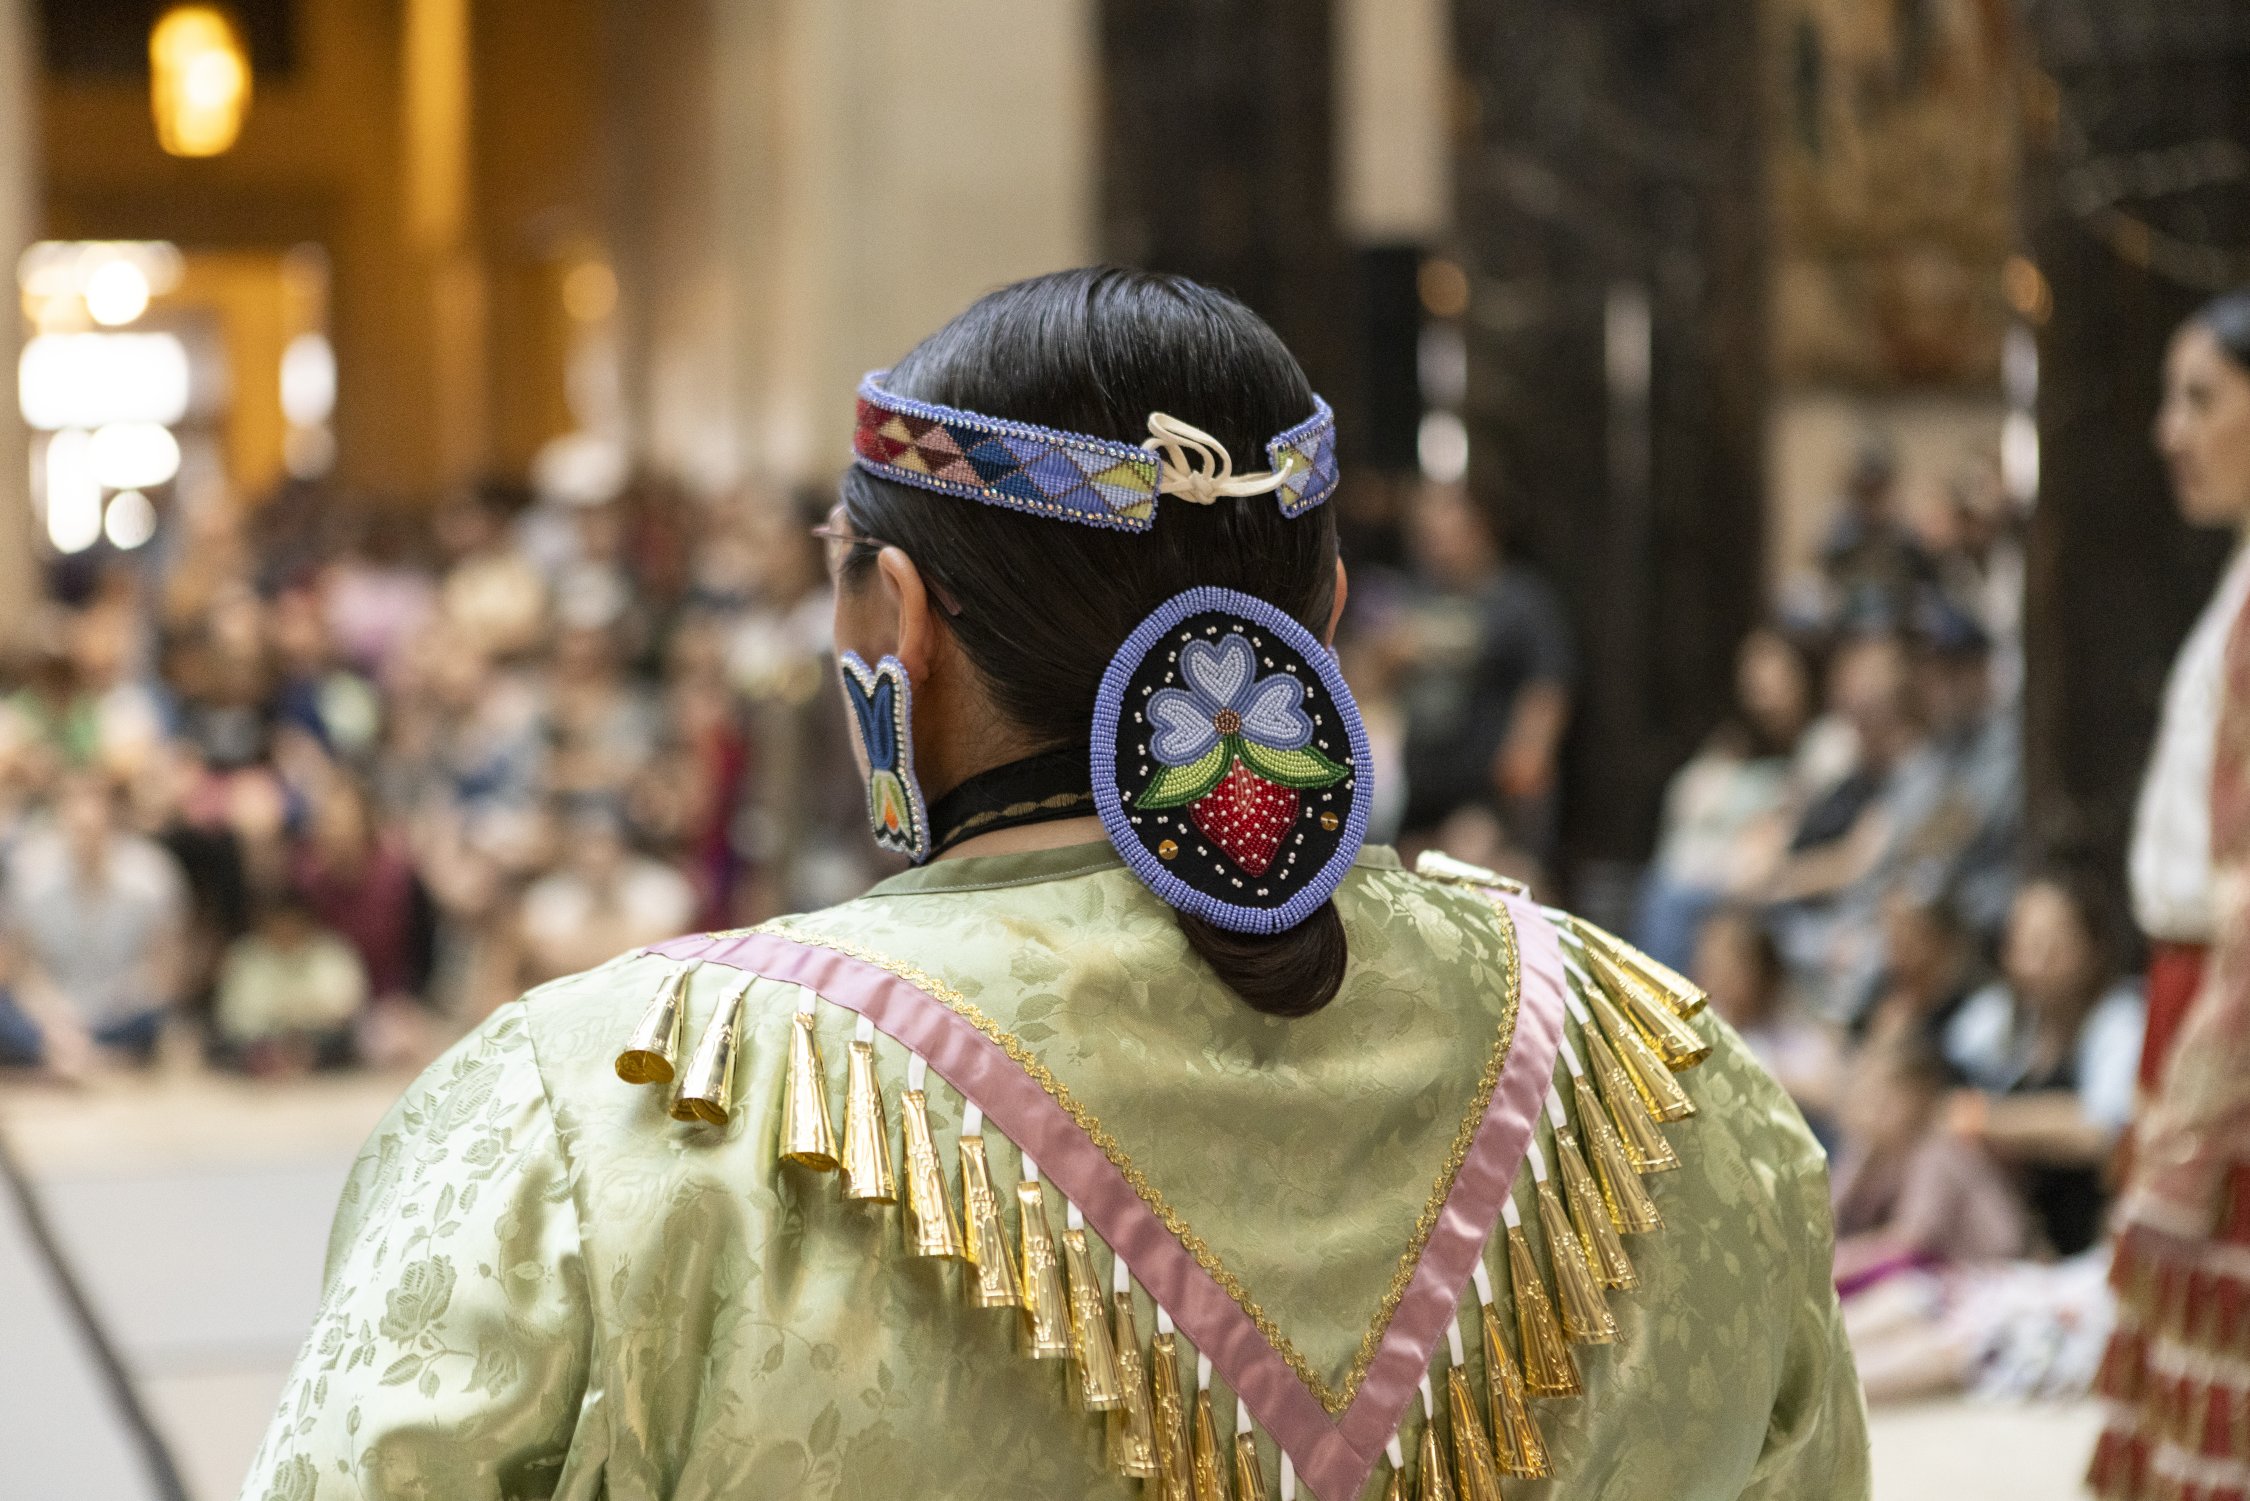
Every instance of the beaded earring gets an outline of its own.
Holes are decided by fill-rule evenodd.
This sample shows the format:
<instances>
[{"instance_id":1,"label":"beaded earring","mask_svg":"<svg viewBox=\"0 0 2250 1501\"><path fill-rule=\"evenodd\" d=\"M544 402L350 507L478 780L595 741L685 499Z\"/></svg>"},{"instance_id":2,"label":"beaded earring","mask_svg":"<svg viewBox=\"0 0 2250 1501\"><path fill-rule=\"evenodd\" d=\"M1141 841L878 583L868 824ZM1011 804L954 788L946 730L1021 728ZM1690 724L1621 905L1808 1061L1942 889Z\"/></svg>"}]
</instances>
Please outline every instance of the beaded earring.
<instances>
[{"instance_id":1,"label":"beaded earring","mask_svg":"<svg viewBox=\"0 0 2250 1501\"><path fill-rule=\"evenodd\" d=\"M931 852L926 803L913 767L910 684L906 669L895 655L885 655L872 670L856 653L845 651L840 660L842 681L865 766L869 825L877 846L906 856L914 865L926 862Z\"/></svg>"}]
</instances>

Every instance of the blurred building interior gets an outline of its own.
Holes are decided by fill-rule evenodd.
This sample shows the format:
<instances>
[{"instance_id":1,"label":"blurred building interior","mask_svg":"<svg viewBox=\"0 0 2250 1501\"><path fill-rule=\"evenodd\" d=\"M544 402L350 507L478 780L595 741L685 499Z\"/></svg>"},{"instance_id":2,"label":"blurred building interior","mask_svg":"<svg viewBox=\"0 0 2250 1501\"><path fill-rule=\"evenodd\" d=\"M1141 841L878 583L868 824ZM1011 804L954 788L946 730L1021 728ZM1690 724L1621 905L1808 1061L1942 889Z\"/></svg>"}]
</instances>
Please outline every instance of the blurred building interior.
<instances>
[{"instance_id":1,"label":"blurred building interior","mask_svg":"<svg viewBox=\"0 0 2250 1501\"><path fill-rule=\"evenodd\" d=\"M1966 633L2007 728L2009 860L2031 848L2118 873L2167 664L2217 577L2228 539L2181 522L2149 439L2166 339L2207 296L2250 282L2250 9L2236 0L1611 0L0 0L0 262L16 267L21 317L0 322L20 417L0 426L0 700L129 656L191 750L157 826L194 877L202 979L177 998L208 1032L221 953L253 938L253 883L282 870L318 896L328 823L394 863L419 912L391 938L431 1037L616 945L569 901L638 880L650 924L746 922L855 891L871 877L832 719L821 558L804 534L848 453L853 387L990 287L1099 259L1185 273L1235 292L1273 324L1338 411L1347 476L1339 500L1356 603L1385 629L1441 590L1416 537L1478 535L1551 586L1572 698L1561 750L1527 776L1536 861L1582 912L1623 929L1635 919L1676 772L1741 725L1746 637L1810 624L1840 664L1857 623L1833 587L1836 550L1869 515L1989 561L1994 610ZM290 1106L316 1168L246 1142L271 1118L219 1089L183 1145L164 1110L111 1103L89 1139L70 1100L33 1099L13 1130L103 1313L142 1331L123 1357L201 1497L235 1470L312 1292L298 1285L223 1356L165 1354L225 1345L150 1287L161 1251L115 1245L126 1197L155 1193L208 1220L214 1308L257 1308L393 1081L358 1078ZM0 733L0 856L69 777L24 792ZM1880 625L1924 669L1962 633L1913 617ZM1430 494L1461 495L1488 531L1417 532ZM221 1224L234 1173L295 1219ZM191 856L223 845L244 890L216 897ZM1996 956L2010 888L1963 942ZM113 593L137 612L130 647L102 638ZM1373 627L1344 646L1355 676L1384 666ZM415 1051L359 1037L363 1063L401 1069ZM283 732L309 725L326 758L304 771ZM230 761L229 727L260 715L257 747ZM1854 914L1870 930L1892 921L1888 885ZM363 587L348 631L333 579ZM1369 689L1378 729L1409 716ZM0 1299L16 1244L0 1217ZM251 688L225 677L242 636Z\"/></svg>"},{"instance_id":2,"label":"blurred building interior","mask_svg":"<svg viewBox=\"0 0 2250 1501\"><path fill-rule=\"evenodd\" d=\"M1397 483L1458 469L1505 516L1511 544L1559 582L1590 668L1571 756L1567 845L1593 874L1643 853L1662 781L1724 702L1733 641L1811 560L1837 483L1835 452L1876 430L1895 448L1906 491L1938 490L1987 454L2019 503L2046 489L2031 589L2035 788L2050 816L2105 845L2122 837L2115 782L2138 748L2088 724L2091 705L2151 705L2157 685L2111 661L2175 636L2216 554L2165 515L2137 431L2154 396L2140 369L2060 405L2039 395L2040 354L2057 347L2150 350L2183 305L2239 268L2198 262L2182 282L2131 274L2170 246L2133 194L2212 226L2214 179L2090 184L2089 151L2192 141L2231 90L2167 88L2183 58L2223 74L2240 28L2223 5L2144 5L2130 27L2080 5L1772 0L1721 24L1683 10L1400 0L1113 4L962 0L934 27L910 4L249 0L216 9L133 0L48 0L7 6L0 61L16 80L0 132L0 239L20 246L27 374L61 369L114 406L36 411L0 437L11 555L0 620L23 622L39 558L65 543L117 545L198 504L258 507L294 479L410 511L477 480L601 486L626 463L710 492L828 475L843 449L850 385L987 286L1042 268L1104 256L1186 271L1236 290L1277 324L1345 414L1362 518L1379 525ZM158 21L212 17L221 134L167 140ZM2058 543L2082 525L2146 565L2081 579ZM2134 300L2056 295L2066 275L2130 282ZM2106 456L2056 473L2052 452L2099 427ZM2124 587L2146 608L2080 610L2075 593ZM157 419L177 437L177 472L163 440L100 427ZM2069 500L2079 474L2146 500Z\"/></svg>"}]
</instances>

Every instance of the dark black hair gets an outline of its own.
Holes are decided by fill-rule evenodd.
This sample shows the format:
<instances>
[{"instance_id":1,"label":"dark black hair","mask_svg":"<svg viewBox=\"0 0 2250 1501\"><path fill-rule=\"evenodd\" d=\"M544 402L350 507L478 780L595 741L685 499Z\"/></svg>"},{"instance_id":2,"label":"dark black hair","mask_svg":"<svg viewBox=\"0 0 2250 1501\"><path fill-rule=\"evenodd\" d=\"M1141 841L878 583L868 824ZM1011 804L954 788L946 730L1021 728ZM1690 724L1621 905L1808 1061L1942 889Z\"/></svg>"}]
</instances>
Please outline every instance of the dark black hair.
<instances>
[{"instance_id":1,"label":"dark black hair","mask_svg":"<svg viewBox=\"0 0 2250 1501\"><path fill-rule=\"evenodd\" d=\"M2209 331L2231 360L2246 371L2250 371L2250 288L2242 288L2218 295L2202 305L2188 321Z\"/></svg>"},{"instance_id":2,"label":"dark black hair","mask_svg":"<svg viewBox=\"0 0 2250 1501\"><path fill-rule=\"evenodd\" d=\"M1332 506L1289 520L1270 496L1199 505L1165 499L1149 533L1125 533L1027 515L882 481L854 467L841 482L844 507L854 530L901 548L954 606L945 621L1000 712L1040 750L1087 744L1098 685L1109 660L1135 626L1165 600L1193 586L1224 586L1263 598L1323 637L1334 605L1337 538ZM1234 298L1178 276L1103 266L1038 276L987 295L916 347L887 375L887 389L909 398L1116 440L1140 442L1151 411L1165 411L1212 434L1245 470L1263 468L1265 443L1313 412L1313 392L1300 366L1268 325ZM1283 935L1230 933L1184 914L1178 920L1192 947L1246 1003L1272 1015L1308 1015L1334 998L1348 961L1343 927L1331 903ZM854 548L844 563L847 583L873 568L873 551Z\"/></svg>"},{"instance_id":3,"label":"dark black hair","mask_svg":"<svg viewBox=\"0 0 2250 1501\"><path fill-rule=\"evenodd\" d=\"M2066 901L2089 947L2089 971L2084 998L2089 1005L2098 1000L2123 974L2127 924L2124 915L2125 903L2114 879L2085 858L2053 857L2036 864L2018 883L2018 895L2038 885L2056 890Z\"/></svg>"}]
</instances>

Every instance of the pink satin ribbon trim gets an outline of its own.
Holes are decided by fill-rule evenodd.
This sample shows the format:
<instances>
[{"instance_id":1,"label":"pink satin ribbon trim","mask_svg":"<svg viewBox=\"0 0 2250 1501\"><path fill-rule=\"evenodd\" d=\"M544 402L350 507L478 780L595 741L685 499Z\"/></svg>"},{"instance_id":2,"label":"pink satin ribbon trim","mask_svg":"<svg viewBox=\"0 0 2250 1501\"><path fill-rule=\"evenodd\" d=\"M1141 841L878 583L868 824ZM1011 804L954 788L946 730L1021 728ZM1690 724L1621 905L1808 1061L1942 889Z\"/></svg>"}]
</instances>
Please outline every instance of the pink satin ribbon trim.
<instances>
[{"instance_id":1,"label":"pink satin ribbon trim","mask_svg":"<svg viewBox=\"0 0 2250 1501\"><path fill-rule=\"evenodd\" d=\"M1300 1478L1316 1497L1337 1501L1358 1495L1397 1426L1462 1296L1525 1154L1550 1081L1564 1016L1560 948L1546 920L1528 903L1508 899L1519 940L1522 984L1515 1035L1487 1113L1368 1373L1339 1422L1330 1416L1232 1297L1210 1277L1071 1116L995 1042L935 997L885 970L830 949L769 934L720 939L694 935L655 946L649 951L674 958L695 957L808 989L860 1016L920 1056L1039 1165L1043 1176L1065 1194L1293 1460Z\"/></svg>"}]
</instances>

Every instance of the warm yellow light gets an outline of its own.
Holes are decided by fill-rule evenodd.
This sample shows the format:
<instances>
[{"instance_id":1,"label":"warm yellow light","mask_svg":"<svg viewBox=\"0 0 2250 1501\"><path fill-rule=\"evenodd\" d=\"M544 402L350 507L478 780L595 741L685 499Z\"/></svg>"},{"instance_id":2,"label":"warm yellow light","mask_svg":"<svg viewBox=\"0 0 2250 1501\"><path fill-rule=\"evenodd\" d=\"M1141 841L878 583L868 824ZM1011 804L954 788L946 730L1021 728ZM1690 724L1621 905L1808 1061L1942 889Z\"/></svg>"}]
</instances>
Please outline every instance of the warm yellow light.
<instances>
[{"instance_id":1,"label":"warm yellow light","mask_svg":"<svg viewBox=\"0 0 2250 1501\"><path fill-rule=\"evenodd\" d=\"M563 301L567 313L575 321L592 323L606 319L614 310L618 300L618 283L612 268L603 261L590 259L579 262L565 275L562 286Z\"/></svg>"},{"instance_id":2,"label":"warm yellow light","mask_svg":"<svg viewBox=\"0 0 2250 1501\"><path fill-rule=\"evenodd\" d=\"M151 30L149 44L152 78L152 109L160 145L167 153L184 157L210 157L226 152L238 138L251 100L252 70L240 33L228 13L209 4L179 4L166 11Z\"/></svg>"}]
</instances>

